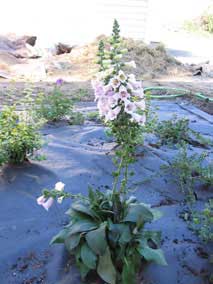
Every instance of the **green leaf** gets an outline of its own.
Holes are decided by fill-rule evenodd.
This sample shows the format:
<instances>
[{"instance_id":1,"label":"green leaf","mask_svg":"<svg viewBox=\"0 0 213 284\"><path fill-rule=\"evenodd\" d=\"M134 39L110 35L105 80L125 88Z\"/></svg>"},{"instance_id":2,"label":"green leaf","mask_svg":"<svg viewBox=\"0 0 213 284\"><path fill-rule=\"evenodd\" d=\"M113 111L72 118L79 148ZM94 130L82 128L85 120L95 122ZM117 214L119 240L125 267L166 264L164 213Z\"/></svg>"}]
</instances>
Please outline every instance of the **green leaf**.
<instances>
[{"instance_id":1,"label":"green leaf","mask_svg":"<svg viewBox=\"0 0 213 284\"><path fill-rule=\"evenodd\" d=\"M94 212L89 208L90 207L82 203L78 202L77 202L73 204L72 207L73 210L77 211L90 216L90 217L94 218L96 217Z\"/></svg>"},{"instance_id":2,"label":"green leaf","mask_svg":"<svg viewBox=\"0 0 213 284\"><path fill-rule=\"evenodd\" d=\"M90 185L88 188L89 193L88 194L90 201L93 201L95 198L95 192L94 192L92 187Z\"/></svg>"},{"instance_id":3,"label":"green leaf","mask_svg":"<svg viewBox=\"0 0 213 284\"><path fill-rule=\"evenodd\" d=\"M90 270L90 268L83 263L81 257L81 247L79 246L76 251L75 254L76 263L78 268L79 268L82 280L83 278L84 280Z\"/></svg>"},{"instance_id":4,"label":"green leaf","mask_svg":"<svg viewBox=\"0 0 213 284\"><path fill-rule=\"evenodd\" d=\"M81 234L79 233L72 235L66 238L65 241L65 245L68 251L70 252L75 248L77 247L79 243L81 238Z\"/></svg>"},{"instance_id":5,"label":"green leaf","mask_svg":"<svg viewBox=\"0 0 213 284\"><path fill-rule=\"evenodd\" d=\"M76 263L80 271L81 277L83 279L83 281L89 272L90 270L90 268L85 265L81 260L77 260Z\"/></svg>"},{"instance_id":6,"label":"green leaf","mask_svg":"<svg viewBox=\"0 0 213 284\"><path fill-rule=\"evenodd\" d=\"M129 209L128 207L128 212L125 218L124 217L124 222L132 222L136 223L147 222L151 222L153 219L153 215L150 209L146 206L142 204L130 204Z\"/></svg>"},{"instance_id":7,"label":"green leaf","mask_svg":"<svg viewBox=\"0 0 213 284\"><path fill-rule=\"evenodd\" d=\"M161 232L159 231L149 231L143 230L143 232L141 234L140 245L143 246L148 246L148 240L150 240L158 247L160 246L161 242Z\"/></svg>"},{"instance_id":8,"label":"green leaf","mask_svg":"<svg viewBox=\"0 0 213 284\"><path fill-rule=\"evenodd\" d=\"M160 211L155 209L151 209L151 211L153 215L154 219L153 217L153 221L155 221L159 219L163 216L163 213Z\"/></svg>"},{"instance_id":9,"label":"green leaf","mask_svg":"<svg viewBox=\"0 0 213 284\"><path fill-rule=\"evenodd\" d=\"M97 271L100 277L106 282L110 284L115 284L116 282L116 271L111 259L111 256L109 248L107 246L107 248L105 251L104 255L103 255L99 257L99 261L97 269Z\"/></svg>"},{"instance_id":10,"label":"green leaf","mask_svg":"<svg viewBox=\"0 0 213 284\"><path fill-rule=\"evenodd\" d=\"M167 265L167 263L165 259L163 251L160 249L153 249L148 246L144 247L140 247L138 248L138 252L148 261L152 261L160 265Z\"/></svg>"},{"instance_id":11,"label":"green leaf","mask_svg":"<svg viewBox=\"0 0 213 284\"><path fill-rule=\"evenodd\" d=\"M136 284L136 273L135 269L134 262L129 259L128 261L125 257L124 262L124 264L122 272L122 284Z\"/></svg>"},{"instance_id":12,"label":"green leaf","mask_svg":"<svg viewBox=\"0 0 213 284\"><path fill-rule=\"evenodd\" d=\"M116 246L118 241L120 237L121 232L120 228L121 224L115 224L110 221L109 222L108 228L109 226L108 238L111 244L111 245Z\"/></svg>"},{"instance_id":13,"label":"green leaf","mask_svg":"<svg viewBox=\"0 0 213 284\"><path fill-rule=\"evenodd\" d=\"M108 236L110 240L110 241L116 245L116 242L120 241L119 242L120 244L124 244L129 242L130 241L132 236L131 236L129 224L114 224L110 222L109 223L109 231Z\"/></svg>"},{"instance_id":14,"label":"green leaf","mask_svg":"<svg viewBox=\"0 0 213 284\"><path fill-rule=\"evenodd\" d=\"M87 220L80 220L74 223L70 228L69 235L71 235L81 232L86 232L97 228L97 224L94 222L90 221L86 219Z\"/></svg>"},{"instance_id":15,"label":"green leaf","mask_svg":"<svg viewBox=\"0 0 213 284\"><path fill-rule=\"evenodd\" d=\"M96 267L97 256L94 253L87 244L88 243L84 243L81 248L81 258L84 264L91 269L95 269Z\"/></svg>"},{"instance_id":16,"label":"green leaf","mask_svg":"<svg viewBox=\"0 0 213 284\"><path fill-rule=\"evenodd\" d=\"M130 242L131 238L132 238L129 226L125 224L125 226L124 224L121 228L121 235L119 239L119 243L121 244L125 244L129 242Z\"/></svg>"},{"instance_id":17,"label":"green leaf","mask_svg":"<svg viewBox=\"0 0 213 284\"><path fill-rule=\"evenodd\" d=\"M95 253L99 255L103 255L105 252L107 246L106 235L106 225L104 224L102 224L98 229L91 231L90 232L86 234L86 240L89 246Z\"/></svg>"},{"instance_id":18,"label":"green leaf","mask_svg":"<svg viewBox=\"0 0 213 284\"><path fill-rule=\"evenodd\" d=\"M66 229L61 230L57 235L56 235L51 239L50 244L59 243L64 243L64 242L68 235L68 230Z\"/></svg>"}]
</instances>

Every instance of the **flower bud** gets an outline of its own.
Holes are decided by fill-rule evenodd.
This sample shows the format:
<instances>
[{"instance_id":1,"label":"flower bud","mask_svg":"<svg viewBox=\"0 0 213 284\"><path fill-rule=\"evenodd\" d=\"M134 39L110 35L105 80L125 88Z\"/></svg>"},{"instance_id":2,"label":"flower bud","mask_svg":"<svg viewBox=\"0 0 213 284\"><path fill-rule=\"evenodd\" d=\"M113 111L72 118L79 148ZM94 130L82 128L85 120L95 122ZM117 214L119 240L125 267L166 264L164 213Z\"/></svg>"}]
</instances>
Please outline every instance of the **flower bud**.
<instances>
[{"instance_id":1,"label":"flower bud","mask_svg":"<svg viewBox=\"0 0 213 284\"><path fill-rule=\"evenodd\" d=\"M114 57L117 61L118 60L122 58L122 54L118 54Z\"/></svg>"},{"instance_id":2,"label":"flower bud","mask_svg":"<svg viewBox=\"0 0 213 284\"><path fill-rule=\"evenodd\" d=\"M128 52L128 49L126 48L119 51L121 52L119 53L124 54Z\"/></svg>"}]
</instances>

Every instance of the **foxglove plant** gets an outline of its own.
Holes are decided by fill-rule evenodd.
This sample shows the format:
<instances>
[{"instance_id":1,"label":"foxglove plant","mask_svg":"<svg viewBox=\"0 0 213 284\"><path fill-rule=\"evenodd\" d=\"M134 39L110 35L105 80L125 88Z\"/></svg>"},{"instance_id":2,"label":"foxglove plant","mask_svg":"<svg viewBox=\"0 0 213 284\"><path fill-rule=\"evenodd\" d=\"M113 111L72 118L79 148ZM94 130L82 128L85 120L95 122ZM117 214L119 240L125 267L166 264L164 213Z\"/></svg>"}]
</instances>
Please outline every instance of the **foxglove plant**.
<instances>
[{"instance_id":1,"label":"foxglove plant","mask_svg":"<svg viewBox=\"0 0 213 284\"><path fill-rule=\"evenodd\" d=\"M115 20L109 50L105 50L103 41L99 45L99 56L100 72L92 83L95 91L95 96L100 114L104 119L119 146L114 161L117 170L113 172L114 180L112 189L104 192L90 188L88 196L76 195L55 189L51 191L43 190L43 196L38 199L38 203L52 202L52 198L54 199L70 197L75 199L67 213L70 217L70 223L52 239L51 243L64 243L69 252L74 255L83 279L92 271L96 271L104 283L115 284L136 284L136 276L142 264L143 260L155 262L162 265L167 264L160 246L160 233L144 229L145 225L159 218L161 214L150 206L140 202L133 196L129 197L128 180L132 173L128 172L129 164L135 161L134 155L136 146L142 133L146 118L145 100L141 83L136 80L134 75L127 75L121 70L124 65L121 60L124 51L121 46L120 30L117 22Z\"/></svg>"}]
</instances>

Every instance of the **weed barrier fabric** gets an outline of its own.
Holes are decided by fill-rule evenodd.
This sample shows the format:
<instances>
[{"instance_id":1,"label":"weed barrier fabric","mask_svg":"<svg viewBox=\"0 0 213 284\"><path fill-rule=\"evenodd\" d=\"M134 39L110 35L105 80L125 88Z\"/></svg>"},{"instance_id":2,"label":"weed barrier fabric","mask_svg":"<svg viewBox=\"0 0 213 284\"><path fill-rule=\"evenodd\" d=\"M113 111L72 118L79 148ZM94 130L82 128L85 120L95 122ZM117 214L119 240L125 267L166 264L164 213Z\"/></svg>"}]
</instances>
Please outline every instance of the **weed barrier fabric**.
<instances>
[{"instance_id":1,"label":"weed barrier fabric","mask_svg":"<svg viewBox=\"0 0 213 284\"><path fill-rule=\"evenodd\" d=\"M71 126L61 123L45 126L41 131L48 144L42 149L41 154L45 154L47 159L41 162L32 161L19 166L6 166L2 169L0 177L0 268L1 284L32 284L36 283L55 284L78 284L82 283L78 271L75 266L72 258L67 255L63 245L57 245L49 246L49 241L61 228L68 221L68 217L64 214L70 205L70 200L66 200L60 205L56 203L47 213L42 207L37 205L36 198L40 195L43 188L53 188L57 180L66 183L65 189L69 192L87 194L87 186L91 185L101 190L106 190L111 186L112 180L111 173L113 169L112 158L115 144L112 139L106 137L104 126L87 120L83 126ZM187 224L179 216L185 209L183 202L184 197L171 176L162 171L161 166L166 165L177 155L178 151L175 147L171 148L164 146L157 148L152 146L156 137L148 135L144 147L137 148L137 161L132 167L135 171L135 175L130 185L134 190L134 194L142 201L160 209L165 215L149 227L162 230L162 247L169 265L165 267L159 266L155 264L143 265L139 283L151 284L155 283L162 284L170 283L191 284L203 284L208 283L205 276L211 269L207 258L212 249L211 245L207 245L201 242L195 234L187 228ZM206 137L212 138L213 128L210 117L200 111L196 114L196 107L192 113L175 102L167 101L152 101L152 108L158 107L157 113L160 120L170 119L174 113L180 117L187 117L190 121L190 127L198 131ZM204 190L200 185L196 185L196 191L198 199L197 207L201 209L208 198L213 197L212 189ZM95 108L93 103L82 103L77 108L83 112L89 112ZM191 147L190 152L199 154L206 149ZM208 149L210 158L213 158L213 148ZM94 283L91 279L89 283Z\"/></svg>"}]
</instances>

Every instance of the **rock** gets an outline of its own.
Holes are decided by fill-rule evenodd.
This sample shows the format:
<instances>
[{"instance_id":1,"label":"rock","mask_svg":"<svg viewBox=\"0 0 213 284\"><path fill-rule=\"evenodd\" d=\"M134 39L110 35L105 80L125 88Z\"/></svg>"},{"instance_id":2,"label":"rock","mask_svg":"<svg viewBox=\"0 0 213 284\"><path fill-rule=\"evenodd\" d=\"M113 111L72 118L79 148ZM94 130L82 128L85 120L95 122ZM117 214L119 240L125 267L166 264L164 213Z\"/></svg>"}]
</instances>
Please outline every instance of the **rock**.
<instances>
[{"instance_id":1,"label":"rock","mask_svg":"<svg viewBox=\"0 0 213 284\"><path fill-rule=\"evenodd\" d=\"M200 70L196 71L193 73L193 76L198 76L202 75L202 71Z\"/></svg>"},{"instance_id":2,"label":"rock","mask_svg":"<svg viewBox=\"0 0 213 284\"><path fill-rule=\"evenodd\" d=\"M26 36L18 37L14 35L9 35L7 36L0 36L0 51L3 51L8 52L18 58L37 58L39 57L34 46L36 42L37 37L35 36Z\"/></svg>"},{"instance_id":3,"label":"rock","mask_svg":"<svg viewBox=\"0 0 213 284\"><path fill-rule=\"evenodd\" d=\"M23 58L21 59L25 58L36 59L41 57L41 56L38 50L34 47L26 43L25 45L26 46L22 48L17 50L14 54L15 57L18 58Z\"/></svg>"},{"instance_id":4,"label":"rock","mask_svg":"<svg viewBox=\"0 0 213 284\"><path fill-rule=\"evenodd\" d=\"M203 76L213 78L213 60L211 60L213 59L209 60L205 62L201 63L198 65L192 66L194 67L196 68L193 68L194 72L193 76L205 75Z\"/></svg>"},{"instance_id":5,"label":"rock","mask_svg":"<svg viewBox=\"0 0 213 284\"><path fill-rule=\"evenodd\" d=\"M32 46L35 46L37 38L36 36L33 36L29 37L26 41L26 43Z\"/></svg>"},{"instance_id":6,"label":"rock","mask_svg":"<svg viewBox=\"0 0 213 284\"><path fill-rule=\"evenodd\" d=\"M11 38L14 48L14 49L18 49L22 48L27 44L32 45L30 46L35 46L37 38L36 36L28 36L24 35L26 36L16 37L17 36L12 37L12 40Z\"/></svg>"},{"instance_id":7,"label":"rock","mask_svg":"<svg viewBox=\"0 0 213 284\"><path fill-rule=\"evenodd\" d=\"M60 55L65 53L69 53L71 52L73 47L66 44L60 43L59 42L56 46L56 55Z\"/></svg>"},{"instance_id":8,"label":"rock","mask_svg":"<svg viewBox=\"0 0 213 284\"><path fill-rule=\"evenodd\" d=\"M3 51L11 52L14 51L14 46L12 42L10 40L3 36L0 36L0 50Z\"/></svg>"}]
</instances>

